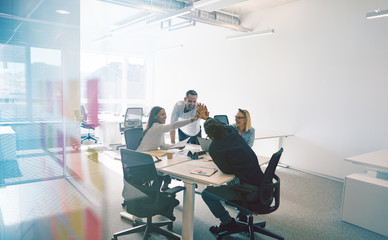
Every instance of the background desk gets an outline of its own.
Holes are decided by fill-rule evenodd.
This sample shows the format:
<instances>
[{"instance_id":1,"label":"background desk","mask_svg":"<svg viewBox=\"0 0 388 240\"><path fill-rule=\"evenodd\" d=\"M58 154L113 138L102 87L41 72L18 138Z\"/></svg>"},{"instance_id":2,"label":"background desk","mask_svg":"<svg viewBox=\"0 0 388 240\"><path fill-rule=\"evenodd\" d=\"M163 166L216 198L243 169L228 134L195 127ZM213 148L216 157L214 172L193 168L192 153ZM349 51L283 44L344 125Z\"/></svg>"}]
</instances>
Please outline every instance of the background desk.
<instances>
[{"instance_id":1,"label":"background desk","mask_svg":"<svg viewBox=\"0 0 388 240\"><path fill-rule=\"evenodd\" d=\"M293 135L285 132L280 132L276 131L268 130L255 129L255 140L265 139L274 138L279 138L278 145L279 150L282 146L283 148L283 141L285 137L291 136Z\"/></svg>"},{"instance_id":2,"label":"background desk","mask_svg":"<svg viewBox=\"0 0 388 240\"><path fill-rule=\"evenodd\" d=\"M370 230L388 237L388 149L378 151L369 153L347 158L345 160L353 163L362 165L367 167L368 171L369 172L361 174L357 173L346 176L343 193L342 211L341 212L342 220L364 228Z\"/></svg>"},{"instance_id":3,"label":"background desk","mask_svg":"<svg viewBox=\"0 0 388 240\"><path fill-rule=\"evenodd\" d=\"M277 146L277 150L276 151L283 147L284 138L288 137L293 135L285 132L282 132L269 130L255 129L255 140L262 140L267 139L278 138ZM263 154L258 154L258 159L260 163L260 165L268 163L270 159L270 156L262 155ZM256 149L255 145L254 143L253 149ZM278 164L281 165L286 166L280 163Z\"/></svg>"},{"instance_id":4,"label":"background desk","mask_svg":"<svg viewBox=\"0 0 388 240\"><path fill-rule=\"evenodd\" d=\"M122 145L124 141L124 136L120 131L120 123L124 121L124 118L121 116L117 116L106 114L102 115L99 115L99 121L100 125L96 129L95 135L97 136L99 141L102 141L103 145L107 147L109 147L113 145Z\"/></svg>"}]
</instances>

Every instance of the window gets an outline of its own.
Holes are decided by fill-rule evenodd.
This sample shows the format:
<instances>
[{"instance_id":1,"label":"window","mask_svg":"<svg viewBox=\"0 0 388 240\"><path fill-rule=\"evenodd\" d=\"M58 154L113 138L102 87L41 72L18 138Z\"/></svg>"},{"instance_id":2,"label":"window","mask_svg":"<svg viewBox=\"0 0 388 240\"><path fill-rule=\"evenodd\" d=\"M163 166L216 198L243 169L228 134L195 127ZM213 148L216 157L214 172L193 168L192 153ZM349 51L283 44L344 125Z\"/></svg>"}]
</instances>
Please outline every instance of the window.
<instances>
[{"instance_id":1,"label":"window","mask_svg":"<svg viewBox=\"0 0 388 240\"><path fill-rule=\"evenodd\" d=\"M13 121L16 119L23 119L27 117L26 113L26 63L25 65L26 52L25 47L4 45L0 44L0 122L6 122Z\"/></svg>"},{"instance_id":2,"label":"window","mask_svg":"<svg viewBox=\"0 0 388 240\"><path fill-rule=\"evenodd\" d=\"M140 107L145 106L148 99L147 88L150 84L147 84L145 60L140 58L133 58L118 56L85 53L81 55L81 104L87 104L87 83L88 79L98 79L98 91L99 113L105 113L124 114L127 107L135 106Z\"/></svg>"}]
</instances>

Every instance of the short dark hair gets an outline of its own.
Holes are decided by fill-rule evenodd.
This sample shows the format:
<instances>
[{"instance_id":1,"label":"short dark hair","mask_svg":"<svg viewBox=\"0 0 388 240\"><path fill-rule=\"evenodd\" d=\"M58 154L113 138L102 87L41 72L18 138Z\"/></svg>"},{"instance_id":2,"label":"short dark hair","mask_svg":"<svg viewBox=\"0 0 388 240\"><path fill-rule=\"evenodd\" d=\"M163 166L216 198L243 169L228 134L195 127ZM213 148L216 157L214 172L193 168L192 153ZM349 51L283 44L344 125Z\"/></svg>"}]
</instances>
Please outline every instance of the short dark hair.
<instances>
[{"instance_id":1,"label":"short dark hair","mask_svg":"<svg viewBox=\"0 0 388 240\"><path fill-rule=\"evenodd\" d=\"M224 124L223 124L212 118L209 118L205 121L204 126L206 134L212 139L219 140L221 140L224 136L225 134L227 129Z\"/></svg>"},{"instance_id":2,"label":"short dark hair","mask_svg":"<svg viewBox=\"0 0 388 240\"><path fill-rule=\"evenodd\" d=\"M198 95L196 91L194 90L188 90L186 93L186 98L190 97L188 96L190 95L197 96Z\"/></svg>"}]
</instances>

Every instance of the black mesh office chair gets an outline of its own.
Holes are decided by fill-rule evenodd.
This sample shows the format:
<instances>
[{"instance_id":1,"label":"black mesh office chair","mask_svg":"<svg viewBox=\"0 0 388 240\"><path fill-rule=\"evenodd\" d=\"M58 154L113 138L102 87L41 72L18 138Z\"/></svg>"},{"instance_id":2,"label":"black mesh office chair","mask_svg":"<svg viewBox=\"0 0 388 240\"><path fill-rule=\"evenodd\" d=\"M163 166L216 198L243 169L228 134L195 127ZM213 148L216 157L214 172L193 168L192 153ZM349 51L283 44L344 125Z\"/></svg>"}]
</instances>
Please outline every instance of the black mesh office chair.
<instances>
[{"instance_id":1,"label":"black mesh office chair","mask_svg":"<svg viewBox=\"0 0 388 240\"><path fill-rule=\"evenodd\" d=\"M139 107L135 107L131 108L127 108L126 113L124 117L124 122L120 124L120 131L123 132L127 129L131 128L135 128L142 127L142 120L143 112L143 108Z\"/></svg>"},{"instance_id":2,"label":"black mesh office chair","mask_svg":"<svg viewBox=\"0 0 388 240\"><path fill-rule=\"evenodd\" d=\"M82 117L81 127L85 129L88 129L88 133L87 136L81 138L81 143L82 143L86 140L94 140L95 143L97 143L97 139L91 136L90 134L90 130L95 130L95 127L88 123L88 114L87 114L85 109L83 105L81 107L81 119Z\"/></svg>"},{"instance_id":3,"label":"black mesh office chair","mask_svg":"<svg viewBox=\"0 0 388 240\"><path fill-rule=\"evenodd\" d=\"M127 108L123 123L120 123L119 126L121 134L124 134L127 129L138 128L142 128L143 126L142 127L143 108L139 107L135 107L131 108ZM118 149L121 147L123 147L126 145L120 145L115 148Z\"/></svg>"},{"instance_id":4,"label":"black mesh office chair","mask_svg":"<svg viewBox=\"0 0 388 240\"><path fill-rule=\"evenodd\" d=\"M227 125L229 124L228 118L227 115L214 115L214 119L218 121Z\"/></svg>"},{"instance_id":5,"label":"black mesh office chair","mask_svg":"<svg viewBox=\"0 0 388 240\"><path fill-rule=\"evenodd\" d=\"M242 227L231 232L227 231L219 233L217 236L218 240L225 236L241 232L248 232L251 240L254 240L254 232L257 232L273 238L282 240L284 238L266 229L265 230L266 222L262 221L258 223L253 223L253 215L260 214L268 214L277 210L280 203L280 178L275 173L275 171L283 151L283 147L279 151L273 154L264 173L264 179L259 188L258 196L258 200L253 202L246 201L245 196L251 192L251 190L245 189L239 185L235 185L234 189L242 194L242 199L238 201L226 201L226 204L233 206L240 210L243 210L249 213L248 222L238 222Z\"/></svg>"},{"instance_id":6,"label":"black mesh office chair","mask_svg":"<svg viewBox=\"0 0 388 240\"><path fill-rule=\"evenodd\" d=\"M125 138L126 148L132 150L137 150L138 146L139 146L142 139L143 133L143 128L141 127L137 128L133 128L125 130L124 134Z\"/></svg>"},{"instance_id":7,"label":"black mesh office chair","mask_svg":"<svg viewBox=\"0 0 388 240\"><path fill-rule=\"evenodd\" d=\"M168 231L159 227L166 226L170 230L172 229L175 218L173 214L173 210L180 203L175 197L177 192L184 190L184 187L176 187L163 192L160 191L162 181L160 176L157 174L152 156L147 154L125 149L121 149L121 157L124 176L124 186L122 194L124 201L123 206L126 208L127 212L141 218L147 218L147 222L135 222L133 228L119 232L114 234L112 240L116 240L120 236L138 232L144 231L143 239L148 239L151 231L165 236L170 239L179 239L181 238ZM152 217L156 215L161 215L167 217L171 221L166 221L154 223L152 221Z\"/></svg>"}]
</instances>

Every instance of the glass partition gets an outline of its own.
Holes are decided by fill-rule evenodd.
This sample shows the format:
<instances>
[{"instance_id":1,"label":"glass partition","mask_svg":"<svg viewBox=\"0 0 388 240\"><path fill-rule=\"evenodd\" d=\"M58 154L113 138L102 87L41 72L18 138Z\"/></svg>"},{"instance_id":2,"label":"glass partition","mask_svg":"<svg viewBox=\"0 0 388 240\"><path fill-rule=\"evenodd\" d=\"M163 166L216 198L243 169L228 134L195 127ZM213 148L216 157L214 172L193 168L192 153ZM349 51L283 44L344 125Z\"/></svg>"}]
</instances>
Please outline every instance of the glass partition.
<instances>
[{"instance_id":1,"label":"glass partition","mask_svg":"<svg viewBox=\"0 0 388 240\"><path fill-rule=\"evenodd\" d=\"M23 239L27 238L42 239L102 239L104 234L101 217L104 210L103 198L104 192L102 175L97 171L92 177L88 175L91 169L99 168L95 158L85 151L81 150L80 137L80 16L80 0L52 0L48 1L2 0L0 6L0 191L0 239Z\"/></svg>"}]
</instances>

